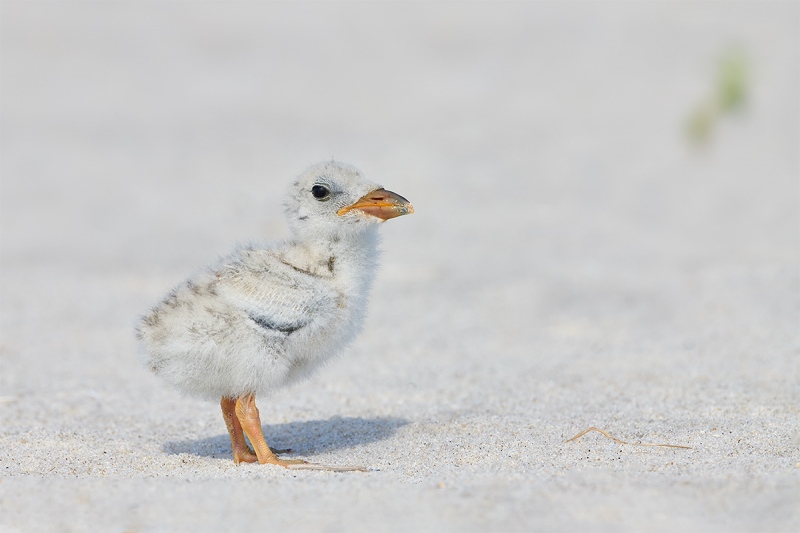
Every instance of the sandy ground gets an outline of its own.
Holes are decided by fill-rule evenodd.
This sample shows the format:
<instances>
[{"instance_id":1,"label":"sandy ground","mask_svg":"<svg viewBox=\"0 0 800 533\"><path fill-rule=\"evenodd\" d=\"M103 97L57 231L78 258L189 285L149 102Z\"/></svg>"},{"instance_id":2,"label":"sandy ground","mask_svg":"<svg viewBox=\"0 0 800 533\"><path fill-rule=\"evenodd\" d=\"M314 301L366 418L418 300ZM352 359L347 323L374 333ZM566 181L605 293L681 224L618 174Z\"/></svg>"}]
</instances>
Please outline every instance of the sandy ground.
<instances>
[{"instance_id":1,"label":"sandy ground","mask_svg":"<svg viewBox=\"0 0 800 533\"><path fill-rule=\"evenodd\" d=\"M0 531L800 531L800 261L798 3L331 3L86 3L2 2L2 344L0 348ZM298 472L256 465L234 466L218 405L183 397L138 365L132 322L178 280L240 241L285 237L281 203L286 184L307 165L332 156L356 164L371 178L412 199L417 213L385 224L383 266L374 288L366 331L349 350L312 380L259 402L268 442L314 462L368 465L368 473ZM702 145L692 143L684 127L695 109L713 99L719 58L736 49L748 64L747 100L740 111L719 117ZM633 443L671 443L692 449L623 445L592 432L569 444L566 439L592 425Z\"/></svg>"}]
</instances>

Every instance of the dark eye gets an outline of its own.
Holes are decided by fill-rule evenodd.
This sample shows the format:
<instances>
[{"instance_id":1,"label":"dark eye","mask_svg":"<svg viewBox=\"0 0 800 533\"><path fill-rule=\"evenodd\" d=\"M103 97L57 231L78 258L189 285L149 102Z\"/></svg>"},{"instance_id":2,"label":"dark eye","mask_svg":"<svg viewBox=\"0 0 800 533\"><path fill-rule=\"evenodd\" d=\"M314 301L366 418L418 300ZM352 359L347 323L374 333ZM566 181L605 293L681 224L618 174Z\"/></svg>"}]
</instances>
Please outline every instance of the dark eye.
<instances>
[{"instance_id":1,"label":"dark eye","mask_svg":"<svg viewBox=\"0 0 800 533\"><path fill-rule=\"evenodd\" d=\"M331 192L327 187L320 185L314 185L311 190L313 197L321 201L327 200L330 196Z\"/></svg>"}]
</instances>

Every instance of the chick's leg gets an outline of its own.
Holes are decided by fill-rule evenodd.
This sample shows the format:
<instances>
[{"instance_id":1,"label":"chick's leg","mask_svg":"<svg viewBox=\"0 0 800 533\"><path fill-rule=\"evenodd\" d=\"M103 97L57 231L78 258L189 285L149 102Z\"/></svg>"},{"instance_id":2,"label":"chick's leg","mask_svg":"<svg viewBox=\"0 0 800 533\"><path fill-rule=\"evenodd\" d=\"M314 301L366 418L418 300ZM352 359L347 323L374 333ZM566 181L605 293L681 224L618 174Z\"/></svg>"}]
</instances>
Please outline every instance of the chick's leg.
<instances>
[{"instance_id":1,"label":"chick's leg","mask_svg":"<svg viewBox=\"0 0 800 533\"><path fill-rule=\"evenodd\" d=\"M252 463L258 461L257 457L253 451L246 443L241 424L235 412L236 399L223 397L221 400L221 406L224 419L230 436L234 461L236 465L242 462Z\"/></svg>"},{"instance_id":2,"label":"chick's leg","mask_svg":"<svg viewBox=\"0 0 800 533\"><path fill-rule=\"evenodd\" d=\"M253 446L258 462L262 464L274 464L286 467L295 464L305 464L306 462L302 460L283 460L278 458L269 447L266 442L263 435L259 413L255 403L255 395L249 394L238 398L235 403L235 414L240 424L242 429L247 436Z\"/></svg>"}]
</instances>

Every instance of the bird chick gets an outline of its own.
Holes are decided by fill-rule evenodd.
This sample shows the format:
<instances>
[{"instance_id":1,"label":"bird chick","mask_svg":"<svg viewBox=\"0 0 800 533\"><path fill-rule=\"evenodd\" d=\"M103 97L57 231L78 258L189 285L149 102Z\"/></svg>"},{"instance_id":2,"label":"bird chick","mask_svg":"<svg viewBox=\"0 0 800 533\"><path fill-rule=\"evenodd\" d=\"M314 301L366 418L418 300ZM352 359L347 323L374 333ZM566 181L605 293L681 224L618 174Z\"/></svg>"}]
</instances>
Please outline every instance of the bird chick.
<instances>
[{"instance_id":1,"label":"bird chick","mask_svg":"<svg viewBox=\"0 0 800 533\"><path fill-rule=\"evenodd\" d=\"M288 466L305 461L279 459L265 442L255 398L308 377L315 369L338 353L360 332L364 321L368 295L377 265L378 223L414 212L408 200L365 179L361 172L347 164L333 161L310 166L290 187L285 209L292 237L287 241L276 245L242 247L206 267L177 286L136 325L141 357L148 368L187 394L209 398L221 398L222 411L231 440L234 462L256 462ZM244 435L251 441L252 449L247 445Z\"/></svg>"}]
</instances>

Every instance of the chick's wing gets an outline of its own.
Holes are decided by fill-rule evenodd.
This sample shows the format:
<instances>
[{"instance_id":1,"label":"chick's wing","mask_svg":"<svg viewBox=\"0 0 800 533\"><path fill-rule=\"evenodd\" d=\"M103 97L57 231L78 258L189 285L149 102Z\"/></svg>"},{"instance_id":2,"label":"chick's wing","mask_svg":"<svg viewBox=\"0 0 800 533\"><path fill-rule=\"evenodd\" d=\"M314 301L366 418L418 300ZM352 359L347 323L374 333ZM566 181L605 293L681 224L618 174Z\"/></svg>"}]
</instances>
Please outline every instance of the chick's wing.
<instances>
[{"instance_id":1,"label":"chick's wing","mask_svg":"<svg viewBox=\"0 0 800 533\"><path fill-rule=\"evenodd\" d=\"M233 305L245 311L255 323L267 330L288 334L314 323L323 323L330 319L336 311L336 301L334 292L321 280L311 275L298 271L280 260L268 250L247 250L238 254L233 260L225 263L218 271L218 290L220 295Z\"/></svg>"}]
</instances>

